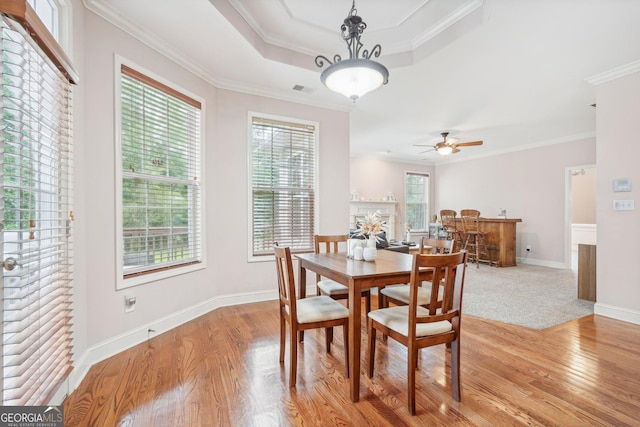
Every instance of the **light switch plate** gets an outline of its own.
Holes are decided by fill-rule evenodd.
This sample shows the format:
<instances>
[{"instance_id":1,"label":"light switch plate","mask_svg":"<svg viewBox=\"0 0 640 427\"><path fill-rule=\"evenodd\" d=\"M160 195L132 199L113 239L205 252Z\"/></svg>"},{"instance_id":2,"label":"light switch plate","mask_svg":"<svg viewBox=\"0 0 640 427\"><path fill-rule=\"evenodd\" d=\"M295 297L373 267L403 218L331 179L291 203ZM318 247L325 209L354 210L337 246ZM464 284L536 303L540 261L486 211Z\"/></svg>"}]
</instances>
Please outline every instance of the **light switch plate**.
<instances>
[{"instance_id":1,"label":"light switch plate","mask_svg":"<svg viewBox=\"0 0 640 427\"><path fill-rule=\"evenodd\" d=\"M616 211L631 211L635 210L635 201L633 200L613 200L613 210Z\"/></svg>"},{"instance_id":2,"label":"light switch plate","mask_svg":"<svg viewBox=\"0 0 640 427\"><path fill-rule=\"evenodd\" d=\"M632 183L631 179L627 178L623 179L614 179L613 182L613 191L616 192L630 192L632 188Z\"/></svg>"}]
</instances>

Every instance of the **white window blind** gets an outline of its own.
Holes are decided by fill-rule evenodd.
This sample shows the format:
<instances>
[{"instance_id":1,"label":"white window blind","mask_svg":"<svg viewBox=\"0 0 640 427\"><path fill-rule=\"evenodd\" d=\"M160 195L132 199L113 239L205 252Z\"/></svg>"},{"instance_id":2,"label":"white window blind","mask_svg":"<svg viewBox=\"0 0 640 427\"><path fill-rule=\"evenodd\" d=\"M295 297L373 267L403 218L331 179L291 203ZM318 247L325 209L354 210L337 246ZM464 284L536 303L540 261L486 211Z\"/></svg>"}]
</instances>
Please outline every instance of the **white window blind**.
<instances>
[{"instance_id":1,"label":"white window blind","mask_svg":"<svg viewBox=\"0 0 640 427\"><path fill-rule=\"evenodd\" d=\"M252 199L252 256L271 255L274 242L291 248L292 252L314 251L315 174L315 158L316 126L256 117L252 117L251 187Z\"/></svg>"},{"instance_id":2,"label":"white window blind","mask_svg":"<svg viewBox=\"0 0 640 427\"><path fill-rule=\"evenodd\" d=\"M0 143L2 154L1 212L2 224L1 230L3 302L2 385L4 405L45 405L72 369L72 346L71 313L73 262L71 179L72 166L71 89L69 82L18 25L7 18L2 18L2 139Z\"/></svg>"},{"instance_id":3,"label":"white window blind","mask_svg":"<svg viewBox=\"0 0 640 427\"><path fill-rule=\"evenodd\" d=\"M429 211L428 207L429 185L429 174L424 174L407 172L405 176L405 186L406 200L405 204L406 218L406 223L415 231L428 231L428 217Z\"/></svg>"},{"instance_id":4,"label":"white window blind","mask_svg":"<svg viewBox=\"0 0 640 427\"><path fill-rule=\"evenodd\" d=\"M201 106L199 102L122 64L121 69L121 130L122 204L123 274L126 278L201 262L202 253L201 236L200 144L201 140L200 124Z\"/></svg>"}]
</instances>

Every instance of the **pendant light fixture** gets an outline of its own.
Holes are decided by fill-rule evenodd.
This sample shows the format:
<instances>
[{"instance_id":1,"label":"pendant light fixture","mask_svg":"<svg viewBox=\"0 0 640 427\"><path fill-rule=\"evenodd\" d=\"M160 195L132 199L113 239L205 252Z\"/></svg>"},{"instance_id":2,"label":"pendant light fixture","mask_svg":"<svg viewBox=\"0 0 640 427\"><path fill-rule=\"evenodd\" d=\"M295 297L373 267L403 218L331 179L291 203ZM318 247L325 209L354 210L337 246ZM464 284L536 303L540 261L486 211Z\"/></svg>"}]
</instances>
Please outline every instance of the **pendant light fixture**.
<instances>
[{"instance_id":1,"label":"pendant light fixture","mask_svg":"<svg viewBox=\"0 0 640 427\"><path fill-rule=\"evenodd\" d=\"M342 94L350 98L354 102L363 95L378 88L383 84L387 84L389 72L385 66L370 59L372 57L379 57L381 50L380 44L375 45L370 51L363 49L363 45L360 41L360 37L367 25L357 13L355 6L355 0L353 0L352 7L347 17L341 27L341 38L346 42L350 58L343 60L339 54L334 55L333 62L324 56L318 55L315 59L316 65L321 68L327 63L331 64L321 73L321 80L324 85L331 90Z\"/></svg>"}]
</instances>

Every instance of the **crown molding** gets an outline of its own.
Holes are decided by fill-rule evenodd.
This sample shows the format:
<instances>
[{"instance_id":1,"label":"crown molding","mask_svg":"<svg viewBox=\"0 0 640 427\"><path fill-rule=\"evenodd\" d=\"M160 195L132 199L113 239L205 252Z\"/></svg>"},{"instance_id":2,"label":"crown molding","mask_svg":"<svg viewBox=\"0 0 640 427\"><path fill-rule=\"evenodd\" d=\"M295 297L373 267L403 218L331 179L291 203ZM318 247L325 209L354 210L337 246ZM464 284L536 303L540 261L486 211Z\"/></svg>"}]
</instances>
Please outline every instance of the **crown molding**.
<instances>
[{"instance_id":1,"label":"crown molding","mask_svg":"<svg viewBox=\"0 0 640 427\"><path fill-rule=\"evenodd\" d=\"M640 60L633 62L610 70L585 79L585 81L593 85L598 85L638 72L640 72Z\"/></svg>"},{"instance_id":2,"label":"crown molding","mask_svg":"<svg viewBox=\"0 0 640 427\"><path fill-rule=\"evenodd\" d=\"M247 84L220 78L207 71L198 64L163 42L134 23L125 16L116 11L102 0L82 0L85 7L123 31L183 68L201 78L208 83L217 88L258 96L270 98L307 105L315 107L324 108L345 112L351 112L355 107L341 103L324 102L310 99L301 95L285 93Z\"/></svg>"}]
</instances>

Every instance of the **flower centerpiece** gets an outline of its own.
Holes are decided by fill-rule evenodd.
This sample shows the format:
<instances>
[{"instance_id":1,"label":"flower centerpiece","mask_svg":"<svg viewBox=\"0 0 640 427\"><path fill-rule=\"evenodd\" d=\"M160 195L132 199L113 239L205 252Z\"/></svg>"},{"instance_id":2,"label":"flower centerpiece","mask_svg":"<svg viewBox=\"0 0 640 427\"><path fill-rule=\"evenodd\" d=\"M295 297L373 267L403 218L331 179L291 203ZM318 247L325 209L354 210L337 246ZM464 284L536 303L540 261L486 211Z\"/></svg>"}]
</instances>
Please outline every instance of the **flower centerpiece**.
<instances>
[{"instance_id":1,"label":"flower centerpiece","mask_svg":"<svg viewBox=\"0 0 640 427\"><path fill-rule=\"evenodd\" d=\"M358 230L358 235L370 240L377 242L380 240L379 233L387 230L386 222L381 220L379 211L372 212L374 213L369 212L364 218L360 224Z\"/></svg>"}]
</instances>

